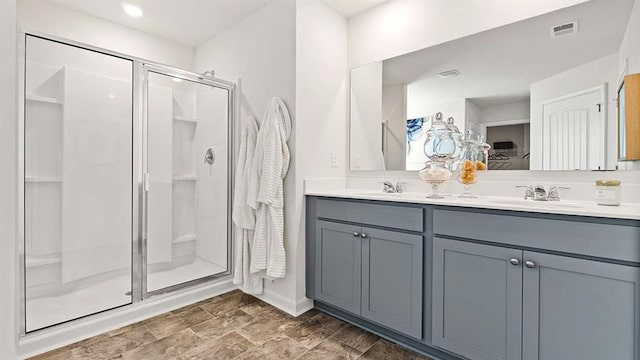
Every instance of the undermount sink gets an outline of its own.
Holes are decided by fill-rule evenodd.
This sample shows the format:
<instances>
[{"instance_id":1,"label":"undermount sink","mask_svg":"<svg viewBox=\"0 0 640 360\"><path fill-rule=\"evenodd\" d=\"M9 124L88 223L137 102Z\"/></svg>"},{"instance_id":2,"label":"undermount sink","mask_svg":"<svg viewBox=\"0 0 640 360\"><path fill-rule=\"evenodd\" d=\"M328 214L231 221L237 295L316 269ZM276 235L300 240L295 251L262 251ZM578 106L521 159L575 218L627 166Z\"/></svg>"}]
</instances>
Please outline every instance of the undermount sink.
<instances>
[{"instance_id":1,"label":"undermount sink","mask_svg":"<svg viewBox=\"0 0 640 360\"><path fill-rule=\"evenodd\" d=\"M492 202L499 204L523 206L537 208L570 208L572 209L583 208L583 206L576 204L567 203L560 201L541 201L510 199L506 199L504 200L493 200Z\"/></svg>"},{"instance_id":2,"label":"undermount sink","mask_svg":"<svg viewBox=\"0 0 640 360\"><path fill-rule=\"evenodd\" d=\"M367 192L363 192L357 193L354 195L367 196L377 196L393 198L397 198L402 197L403 193L387 193L380 191L371 191Z\"/></svg>"}]
</instances>

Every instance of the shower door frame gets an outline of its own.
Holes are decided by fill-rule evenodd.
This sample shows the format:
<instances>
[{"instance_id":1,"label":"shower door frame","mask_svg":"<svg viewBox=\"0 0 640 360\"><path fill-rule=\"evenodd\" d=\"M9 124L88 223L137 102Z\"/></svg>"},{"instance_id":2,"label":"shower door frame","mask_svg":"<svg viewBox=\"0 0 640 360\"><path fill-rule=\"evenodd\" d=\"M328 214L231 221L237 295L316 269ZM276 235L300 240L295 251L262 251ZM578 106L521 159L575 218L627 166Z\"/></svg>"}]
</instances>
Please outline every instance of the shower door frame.
<instances>
[{"instance_id":1,"label":"shower door frame","mask_svg":"<svg viewBox=\"0 0 640 360\"><path fill-rule=\"evenodd\" d=\"M152 296L191 287L228 277L232 274L233 230L232 210L234 182L234 127L238 104L236 93L238 86L233 82L185 70L58 36L26 29L19 29L17 42L18 58L17 74L19 79L17 91L18 115L17 121L18 169L17 183L18 201L16 205L17 215L17 270L18 293L16 297L16 310L19 320L16 325L20 339L53 331L62 326L67 326L77 321L86 319L136 304ZM132 150L131 207L132 213L131 256L132 260L131 273L131 302L31 331L26 332L26 282L25 191L26 169L25 157L26 97L26 40L28 36L42 39L73 47L132 61ZM227 268L225 272L201 278L150 292L146 292L147 274L146 234L147 194L145 190L145 172L147 161L147 97L148 85L146 81L149 68L155 72L223 89L228 91L227 146Z\"/></svg>"},{"instance_id":2,"label":"shower door frame","mask_svg":"<svg viewBox=\"0 0 640 360\"><path fill-rule=\"evenodd\" d=\"M233 227L231 215L232 211L233 189L233 124L235 105L235 94L236 84L224 80L179 69L147 62L139 62L137 66L138 72L136 76L141 83L141 107L143 123L142 166L144 172L143 177L141 224L142 233L140 242L142 258L140 273L141 277L141 300L152 296L170 292L208 282L214 279L225 277L231 275ZM149 73L153 73L181 79L202 85L214 87L228 91L227 107L228 111L227 118L227 227L227 262L226 271L195 279L152 291L147 291L148 270L147 265L147 249L148 189L145 189L148 178L146 171L148 167L148 136L149 126L148 105Z\"/></svg>"}]
</instances>

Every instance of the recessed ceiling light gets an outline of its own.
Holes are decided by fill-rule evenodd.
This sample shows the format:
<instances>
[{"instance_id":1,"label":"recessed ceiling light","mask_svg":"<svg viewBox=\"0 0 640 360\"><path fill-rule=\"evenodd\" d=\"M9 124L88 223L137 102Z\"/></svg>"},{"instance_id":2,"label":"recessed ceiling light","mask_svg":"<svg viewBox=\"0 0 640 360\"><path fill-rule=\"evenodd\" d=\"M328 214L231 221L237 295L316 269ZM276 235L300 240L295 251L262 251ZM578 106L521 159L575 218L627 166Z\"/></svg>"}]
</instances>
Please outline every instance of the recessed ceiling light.
<instances>
[{"instance_id":1,"label":"recessed ceiling light","mask_svg":"<svg viewBox=\"0 0 640 360\"><path fill-rule=\"evenodd\" d=\"M180 78L174 77L171 79L175 82L179 82L177 83L184 81Z\"/></svg>"},{"instance_id":2,"label":"recessed ceiling light","mask_svg":"<svg viewBox=\"0 0 640 360\"><path fill-rule=\"evenodd\" d=\"M141 8L137 6L130 4L124 3L123 2L122 7L126 14L132 17L140 17L144 14Z\"/></svg>"}]
</instances>

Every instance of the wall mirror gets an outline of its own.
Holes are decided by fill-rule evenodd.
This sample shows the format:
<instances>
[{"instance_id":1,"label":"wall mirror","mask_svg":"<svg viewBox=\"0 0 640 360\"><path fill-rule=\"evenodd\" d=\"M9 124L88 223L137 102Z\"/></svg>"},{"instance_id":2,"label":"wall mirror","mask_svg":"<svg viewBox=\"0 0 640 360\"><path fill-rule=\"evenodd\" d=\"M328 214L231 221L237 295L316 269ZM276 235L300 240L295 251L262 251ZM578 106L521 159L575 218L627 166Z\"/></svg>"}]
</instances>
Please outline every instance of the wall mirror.
<instances>
[{"instance_id":1,"label":"wall mirror","mask_svg":"<svg viewBox=\"0 0 640 360\"><path fill-rule=\"evenodd\" d=\"M490 170L599 170L631 168L627 163L638 159L621 156L621 143L633 137L640 137L638 126L627 126L627 134L619 133L620 124L640 123L640 119L619 120L620 113L636 116L637 111L618 111L618 94L626 76L640 72L640 56L638 52L640 11L634 11L634 0L593 0L508 25L389 59L353 68L351 72L350 139L350 167L351 171L420 170L425 166L424 134L430 127L430 116L442 111L445 119L451 117L462 132L469 130L484 136L492 147L488 164ZM633 136L628 130L639 132Z\"/></svg>"}]
</instances>

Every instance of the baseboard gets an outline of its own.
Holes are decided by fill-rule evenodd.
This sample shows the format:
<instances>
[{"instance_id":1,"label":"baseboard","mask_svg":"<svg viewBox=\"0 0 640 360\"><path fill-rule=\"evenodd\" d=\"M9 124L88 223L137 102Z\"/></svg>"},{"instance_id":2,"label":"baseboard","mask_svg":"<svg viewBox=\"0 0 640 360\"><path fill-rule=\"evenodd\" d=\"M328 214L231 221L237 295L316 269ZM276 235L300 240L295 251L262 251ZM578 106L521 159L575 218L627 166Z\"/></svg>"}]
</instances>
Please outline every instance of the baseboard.
<instances>
[{"instance_id":1,"label":"baseboard","mask_svg":"<svg viewBox=\"0 0 640 360\"><path fill-rule=\"evenodd\" d=\"M237 289L230 277L215 282L152 297L143 301L87 317L73 322L24 336L18 343L18 350L21 358L27 358L42 353L94 336L167 312Z\"/></svg>"},{"instance_id":2,"label":"baseboard","mask_svg":"<svg viewBox=\"0 0 640 360\"><path fill-rule=\"evenodd\" d=\"M259 299L283 311L292 316L296 317L306 312L314 307L313 300L306 298L306 297L295 302L289 300L281 295L266 288L265 288L262 294L258 295L254 295Z\"/></svg>"}]
</instances>

